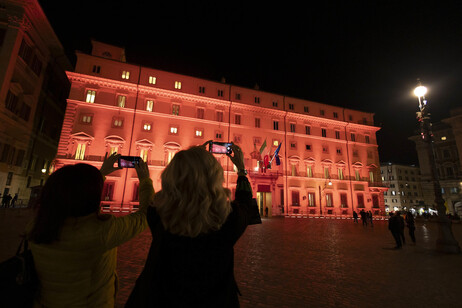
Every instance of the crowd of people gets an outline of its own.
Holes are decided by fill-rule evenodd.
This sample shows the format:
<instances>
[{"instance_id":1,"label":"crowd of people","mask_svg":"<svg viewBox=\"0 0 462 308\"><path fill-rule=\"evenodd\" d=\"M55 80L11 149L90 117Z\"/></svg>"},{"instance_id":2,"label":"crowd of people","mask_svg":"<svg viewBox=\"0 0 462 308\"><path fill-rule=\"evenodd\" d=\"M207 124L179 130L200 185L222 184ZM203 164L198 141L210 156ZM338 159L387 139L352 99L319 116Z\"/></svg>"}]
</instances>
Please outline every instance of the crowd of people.
<instances>
[{"instance_id":1,"label":"crowd of people","mask_svg":"<svg viewBox=\"0 0 462 308\"><path fill-rule=\"evenodd\" d=\"M18 194L16 193L12 198L11 194L5 194L2 196L0 192L1 203L1 207L5 208L14 207L15 207L16 203L18 199Z\"/></svg>"},{"instance_id":2,"label":"crowd of people","mask_svg":"<svg viewBox=\"0 0 462 308\"><path fill-rule=\"evenodd\" d=\"M135 167L139 182L139 211L124 216L104 215L99 212L104 179L108 175L119 168L113 166L120 155L114 153L105 159L100 169L85 163L64 166L50 175L42 190L35 217L26 231L40 283L35 302L36 307L114 307L118 279L116 273L117 247L148 228L153 237L145 265L126 304L127 307L239 307L238 288L234 275L234 245L249 225L260 219L252 194L241 150L238 146L232 145L232 154L227 154L237 169L237 180L234 200L230 201L232 192L224 186L224 172L220 164L204 146L195 146L177 153L161 174L162 190L155 193L147 164L141 160Z\"/></svg>"}]
</instances>

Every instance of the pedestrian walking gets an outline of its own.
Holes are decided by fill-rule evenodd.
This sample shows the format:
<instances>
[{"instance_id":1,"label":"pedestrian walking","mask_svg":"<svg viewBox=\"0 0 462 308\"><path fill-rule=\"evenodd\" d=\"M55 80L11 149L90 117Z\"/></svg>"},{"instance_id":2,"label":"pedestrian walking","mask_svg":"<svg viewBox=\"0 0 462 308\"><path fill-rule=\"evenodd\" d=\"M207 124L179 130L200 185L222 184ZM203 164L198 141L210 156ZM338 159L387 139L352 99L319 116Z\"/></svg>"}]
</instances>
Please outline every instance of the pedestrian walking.
<instances>
[{"instance_id":1,"label":"pedestrian walking","mask_svg":"<svg viewBox=\"0 0 462 308\"><path fill-rule=\"evenodd\" d=\"M10 206L11 198L12 200L11 194L8 194L6 197L6 207L9 208Z\"/></svg>"},{"instance_id":2,"label":"pedestrian walking","mask_svg":"<svg viewBox=\"0 0 462 308\"><path fill-rule=\"evenodd\" d=\"M4 194L2 198L2 207L6 207L7 194Z\"/></svg>"},{"instance_id":3,"label":"pedestrian walking","mask_svg":"<svg viewBox=\"0 0 462 308\"><path fill-rule=\"evenodd\" d=\"M360 214L363 226L367 226L367 214L364 210L363 208L360 212Z\"/></svg>"},{"instance_id":4,"label":"pedestrian walking","mask_svg":"<svg viewBox=\"0 0 462 308\"><path fill-rule=\"evenodd\" d=\"M373 226L373 216L371 211L369 211L368 214L369 221L371 225L372 228Z\"/></svg>"},{"instance_id":5,"label":"pedestrian walking","mask_svg":"<svg viewBox=\"0 0 462 308\"><path fill-rule=\"evenodd\" d=\"M14 197L12 199L11 203L11 207L15 208L13 207L15 207L15 203L17 202L18 198L18 193L16 193Z\"/></svg>"},{"instance_id":6,"label":"pedestrian walking","mask_svg":"<svg viewBox=\"0 0 462 308\"><path fill-rule=\"evenodd\" d=\"M353 216L355 224L356 223L358 223L358 215L356 211L353 211Z\"/></svg>"},{"instance_id":7,"label":"pedestrian walking","mask_svg":"<svg viewBox=\"0 0 462 308\"><path fill-rule=\"evenodd\" d=\"M408 211L405 217L405 221L407 226L409 230L409 236L410 236L412 241L415 245L416 241L415 236L415 221L412 213Z\"/></svg>"},{"instance_id":8,"label":"pedestrian walking","mask_svg":"<svg viewBox=\"0 0 462 308\"><path fill-rule=\"evenodd\" d=\"M268 211L269 211L268 207L265 207L265 217L268 217Z\"/></svg>"},{"instance_id":9,"label":"pedestrian walking","mask_svg":"<svg viewBox=\"0 0 462 308\"><path fill-rule=\"evenodd\" d=\"M402 245L400 233L401 228L398 215L399 216L398 212L393 215L390 215L390 217L388 221L388 228L392 234L396 244L395 249L401 249Z\"/></svg>"},{"instance_id":10,"label":"pedestrian walking","mask_svg":"<svg viewBox=\"0 0 462 308\"><path fill-rule=\"evenodd\" d=\"M401 212L399 211L397 211L395 215L399 218L398 219L400 227L400 237L403 245L404 245L406 241L405 240L404 230L405 228L405 223L404 219L401 215Z\"/></svg>"}]
</instances>

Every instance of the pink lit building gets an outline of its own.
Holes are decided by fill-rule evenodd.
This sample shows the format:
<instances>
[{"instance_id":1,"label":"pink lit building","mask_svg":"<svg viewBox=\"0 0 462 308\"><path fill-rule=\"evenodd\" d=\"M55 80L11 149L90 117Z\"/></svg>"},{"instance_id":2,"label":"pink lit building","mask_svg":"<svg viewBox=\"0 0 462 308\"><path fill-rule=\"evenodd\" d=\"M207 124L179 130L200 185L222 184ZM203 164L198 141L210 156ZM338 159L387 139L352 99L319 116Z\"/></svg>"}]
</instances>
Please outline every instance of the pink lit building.
<instances>
[{"instance_id":1,"label":"pink lit building","mask_svg":"<svg viewBox=\"0 0 462 308\"><path fill-rule=\"evenodd\" d=\"M234 142L242 148L251 184L262 213L268 208L268 215L339 216L351 216L353 210L370 210L377 215L384 213L383 187L381 181L376 132L379 128L373 126L373 114L347 109L219 82L211 81L130 64L125 61L124 49L93 41L92 55L77 53L76 72L68 72L71 88L55 164L55 168L84 161L99 167L106 152L140 156L148 163L156 191L161 189L160 174L177 151L212 140ZM103 211L129 212L137 208L138 202L136 172L131 169L121 169L106 179L103 195ZM216 155L225 170L225 184L233 191L237 178L232 163L225 155ZM258 154L265 141L267 146L263 149L262 158L273 153L280 143L279 166L274 159L270 169L264 169Z\"/></svg>"}]
</instances>

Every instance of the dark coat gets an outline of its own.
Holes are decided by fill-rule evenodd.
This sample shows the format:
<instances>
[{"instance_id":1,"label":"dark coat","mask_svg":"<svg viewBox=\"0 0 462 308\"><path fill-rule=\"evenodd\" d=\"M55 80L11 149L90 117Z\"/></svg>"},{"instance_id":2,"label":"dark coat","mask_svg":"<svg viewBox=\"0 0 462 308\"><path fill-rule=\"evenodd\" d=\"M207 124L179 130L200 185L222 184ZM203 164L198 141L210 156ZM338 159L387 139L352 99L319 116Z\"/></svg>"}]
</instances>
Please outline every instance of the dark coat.
<instances>
[{"instance_id":1,"label":"dark coat","mask_svg":"<svg viewBox=\"0 0 462 308\"><path fill-rule=\"evenodd\" d=\"M249 223L250 215L249 207L246 201L251 202L251 190L241 202L232 202L232 210L225 223L220 230L198 236L193 238L171 234L164 229L159 216L153 206L149 208L147 216L148 223L152 233L153 239L144 270L138 279L125 307L239 307L238 293L239 291L234 276L234 245L243 233ZM236 199L239 194L236 190Z\"/></svg>"},{"instance_id":2,"label":"dark coat","mask_svg":"<svg viewBox=\"0 0 462 308\"><path fill-rule=\"evenodd\" d=\"M391 232L395 232L399 233L401 229L401 225L399 217L395 215L393 215L393 216L389 218L388 224L388 228Z\"/></svg>"}]
</instances>

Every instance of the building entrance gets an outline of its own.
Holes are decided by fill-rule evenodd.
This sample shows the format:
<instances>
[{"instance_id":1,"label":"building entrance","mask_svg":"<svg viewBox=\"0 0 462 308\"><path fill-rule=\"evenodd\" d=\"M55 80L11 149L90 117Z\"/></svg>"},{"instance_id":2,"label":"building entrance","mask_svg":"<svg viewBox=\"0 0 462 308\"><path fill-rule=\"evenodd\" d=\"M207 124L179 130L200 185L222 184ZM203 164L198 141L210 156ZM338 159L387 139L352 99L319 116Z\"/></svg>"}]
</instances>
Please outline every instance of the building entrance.
<instances>
[{"instance_id":1,"label":"building entrance","mask_svg":"<svg viewBox=\"0 0 462 308\"><path fill-rule=\"evenodd\" d=\"M272 196L271 192L257 192L257 203L259 208L260 214L263 217L271 217L272 215ZM267 208L267 213L266 211Z\"/></svg>"}]
</instances>

